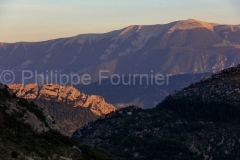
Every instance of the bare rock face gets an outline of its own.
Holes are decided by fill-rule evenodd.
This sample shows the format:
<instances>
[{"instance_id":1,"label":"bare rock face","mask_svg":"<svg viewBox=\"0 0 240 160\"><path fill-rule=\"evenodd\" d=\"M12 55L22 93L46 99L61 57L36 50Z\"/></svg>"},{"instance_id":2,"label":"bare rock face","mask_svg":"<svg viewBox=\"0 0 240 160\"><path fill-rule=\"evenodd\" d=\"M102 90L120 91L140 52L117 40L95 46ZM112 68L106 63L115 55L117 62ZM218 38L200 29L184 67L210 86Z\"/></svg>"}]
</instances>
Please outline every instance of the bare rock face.
<instances>
[{"instance_id":1,"label":"bare rock face","mask_svg":"<svg viewBox=\"0 0 240 160\"><path fill-rule=\"evenodd\" d=\"M87 95L82 93L74 87L67 85L50 84L46 84L39 86L36 84L29 84L25 85L21 84L11 84L7 86L19 97L25 98L33 101L44 110L45 114L53 116L54 120L55 120L60 132L64 134L69 135L77 129L92 120L109 113L116 110L114 106L106 102L103 97L96 95Z\"/></svg>"},{"instance_id":2,"label":"bare rock face","mask_svg":"<svg viewBox=\"0 0 240 160\"><path fill-rule=\"evenodd\" d=\"M41 132L45 132L49 130L50 129L46 126L45 125L42 121L40 121L36 115L31 113L32 112L27 111L24 116L24 120L25 118L24 123L25 123L30 125L34 131L41 133Z\"/></svg>"},{"instance_id":3,"label":"bare rock face","mask_svg":"<svg viewBox=\"0 0 240 160\"><path fill-rule=\"evenodd\" d=\"M29 99L38 99L55 100L59 102L67 103L71 103L74 104L73 107L90 107L92 112L97 115L99 116L110 113L110 112L115 111L115 107L113 105L109 104L104 101L103 97L95 95L86 95L82 93L75 88L71 86L66 85L50 84L44 84L44 85L40 87L36 84L29 84L25 85L21 84L10 84L9 87L18 97L21 97Z\"/></svg>"},{"instance_id":4,"label":"bare rock face","mask_svg":"<svg viewBox=\"0 0 240 160\"><path fill-rule=\"evenodd\" d=\"M15 83L17 84L12 84L8 85L9 88L15 93L16 93L17 96L20 97L28 99L36 99L38 95L38 85L36 84L30 84L23 86L25 85L21 84Z\"/></svg>"},{"instance_id":5,"label":"bare rock face","mask_svg":"<svg viewBox=\"0 0 240 160\"><path fill-rule=\"evenodd\" d=\"M21 120L26 124L30 125L33 130L39 133L45 132L49 130L50 129L57 129L57 127L54 123L53 125L53 119L50 119L51 116L49 116L44 120L39 117L39 113L37 116L36 113L30 110L26 107L27 103L20 103L21 99L17 98L16 99L12 99L8 98L11 100L0 101L0 105L3 106L7 106L6 113L9 115L13 115L13 116L17 113L19 114L21 118L17 117L14 118ZM4 88L5 90L5 95L7 91L7 94L11 96L13 95L13 92L7 88L3 87L5 86L0 85L0 92L3 92ZM0 125L4 123L4 116L3 118L1 111L0 113ZM31 107L35 107L37 106L33 106Z\"/></svg>"}]
</instances>

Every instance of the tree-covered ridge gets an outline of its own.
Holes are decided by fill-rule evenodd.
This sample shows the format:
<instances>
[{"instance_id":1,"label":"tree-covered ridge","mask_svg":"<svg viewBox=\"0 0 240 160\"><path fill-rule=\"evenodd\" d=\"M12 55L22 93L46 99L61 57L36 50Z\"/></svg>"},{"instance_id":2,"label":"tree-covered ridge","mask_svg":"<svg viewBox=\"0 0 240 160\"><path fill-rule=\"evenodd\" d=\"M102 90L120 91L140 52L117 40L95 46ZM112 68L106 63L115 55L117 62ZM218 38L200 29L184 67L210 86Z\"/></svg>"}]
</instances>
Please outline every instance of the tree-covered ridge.
<instances>
[{"instance_id":1,"label":"tree-covered ridge","mask_svg":"<svg viewBox=\"0 0 240 160\"><path fill-rule=\"evenodd\" d=\"M61 134L54 129L54 120L51 124L49 117L45 117L43 113L34 103L30 103L25 99L21 98L17 98L6 86L0 85L0 160L19 159L23 160L28 159L71 159L75 160L79 159L113 159L112 157L95 149L91 149L85 146L78 143L74 140L68 137Z\"/></svg>"},{"instance_id":2,"label":"tree-covered ridge","mask_svg":"<svg viewBox=\"0 0 240 160\"><path fill-rule=\"evenodd\" d=\"M239 105L240 99L240 65L238 66L223 70L220 72L211 76L210 78L202 79L201 81L191 85L190 86L168 96L158 107L164 107L175 111L191 119L200 119L204 118L210 120L218 121L229 120L239 117L240 113L240 109Z\"/></svg>"},{"instance_id":3,"label":"tree-covered ridge","mask_svg":"<svg viewBox=\"0 0 240 160\"><path fill-rule=\"evenodd\" d=\"M239 95L240 97L240 65L238 65L238 66L223 70L218 73L213 75L209 78L203 79L201 81L191 85L178 92L172 94L168 97L165 99L169 100L172 99L185 98L191 100L211 101L215 101L232 103L239 104L240 102Z\"/></svg>"},{"instance_id":4,"label":"tree-covered ridge","mask_svg":"<svg viewBox=\"0 0 240 160\"><path fill-rule=\"evenodd\" d=\"M174 111L166 109L163 107L159 107L147 110L142 110L135 107L127 107L129 108L122 109L110 114L105 119L101 119L90 123L74 133L73 137L77 139L82 143L89 145L93 147L95 146L105 150L118 157L125 159L158 159L162 160L183 159L235 159L238 157L240 146L239 140L240 136L239 120L225 121L219 122L221 121L199 120L190 120L186 117Z\"/></svg>"},{"instance_id":5,"label":"tree-covered ridge","mask_svg":"<svg viewBox=\"0 0 240 160\"><path fill-rule=\"evenodd\" d=\"M240 108L238 103L239 93L235 92L238 88L239 75L240 71L240 66L224 70L223 71L186 88L169 96L155 108L147 110L142 110L135 107L130 107L116 111L108 115L103 119L99 119L74 132L73 137L85 144L92 146L96 146L107 151L116 156L126 159L158 159L163 160L184 159L196 159L215 160L224 159L235 160L240 158Z\"/></svg>"}]
</instances>

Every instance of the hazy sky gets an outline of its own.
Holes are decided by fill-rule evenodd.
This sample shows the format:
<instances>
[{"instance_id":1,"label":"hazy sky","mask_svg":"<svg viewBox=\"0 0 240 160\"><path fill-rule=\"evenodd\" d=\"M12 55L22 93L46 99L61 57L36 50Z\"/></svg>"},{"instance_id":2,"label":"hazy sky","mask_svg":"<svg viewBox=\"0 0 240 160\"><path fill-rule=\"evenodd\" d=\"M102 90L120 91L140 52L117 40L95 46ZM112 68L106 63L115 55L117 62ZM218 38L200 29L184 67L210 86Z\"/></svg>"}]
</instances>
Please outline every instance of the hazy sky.
<instances>
[{"instance_id":1,"label":"hazy sky","mask_svg":"<svg viewBox=\"0 0 240 160\"><path fill-rule=\"evenodd\" d=\"M123 28L130 25L137 24L164 24L174 21L192 18L196 15L199 20L224 24L240 24L240 0L0 0L0 42L33 41L39 41L56 38L73 36L84 33L101 33Z\"/></svg>"}]
</instances>

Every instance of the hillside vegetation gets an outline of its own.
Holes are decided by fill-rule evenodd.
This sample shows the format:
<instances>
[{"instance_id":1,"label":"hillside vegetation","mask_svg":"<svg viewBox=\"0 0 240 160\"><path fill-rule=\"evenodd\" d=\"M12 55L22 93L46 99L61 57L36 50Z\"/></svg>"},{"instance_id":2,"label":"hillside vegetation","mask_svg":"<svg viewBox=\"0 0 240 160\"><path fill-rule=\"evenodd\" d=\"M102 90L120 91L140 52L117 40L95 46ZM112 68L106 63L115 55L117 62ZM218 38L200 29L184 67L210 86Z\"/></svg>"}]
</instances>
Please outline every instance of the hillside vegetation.
<instances>
[{"instance_id":1,"label":"hillside vegetation","mask_svg":"<svg viewBox=\"0 0 240 160\"><path fill-rule=\"evenodd\" d=\"M95 149L91 149L85 146L78 143L72 139L61 134L54 129L55 126L54 121L51 117L45 117L43 113L34 103L30 103L25 99L21 98L17 98L6 86L0 85L0 160L17 159L25 160L30 159L54 159L58 160L60 159L64 160L71 159L75 160L79 159L83 160L84 159L88 160L93 159L113 159L112 157Z\"/></svg>"},{"instance_id":2,"label":"hillside vegetation","mask_svg":"<svg viewBox=\"0 0 240 160\"><path fill-rule=\"evenodd\" d=\"M240 158L240 109L237 97L240 97L240 92L238 92L238 79L240 79L240 66L224 70L219 73L190 86L178 92L171 94L161 103L155 108L147 110L143 110L133 106L119 110L106 116L106 119L100 119L85 126L74 133L73 137L79 141L90 146L96 146L105 150L116 156L126 159L156 159L165 160L181 159L188 160L196 159L215 160L224 159L235 160Z\"/></svg>"}]
</instances>

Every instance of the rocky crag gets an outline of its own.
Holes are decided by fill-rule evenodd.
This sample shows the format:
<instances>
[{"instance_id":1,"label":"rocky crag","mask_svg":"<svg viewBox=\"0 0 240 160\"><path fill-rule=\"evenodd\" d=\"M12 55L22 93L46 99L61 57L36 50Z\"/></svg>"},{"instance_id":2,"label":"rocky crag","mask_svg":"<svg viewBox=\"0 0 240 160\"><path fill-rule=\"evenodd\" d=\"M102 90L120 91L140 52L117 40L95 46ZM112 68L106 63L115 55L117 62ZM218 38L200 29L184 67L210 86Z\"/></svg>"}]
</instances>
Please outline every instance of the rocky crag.
<instances>
[{"instance_id":1,"label":"rocky crag","mask_svg":"<svg viewBox=\"0 0 240 160\"><path fill-rule=\"evenodd\" d=\"M53 117L60 132L69 135L76 129L87 123L92 120L116 110L114 106L104 101L103 97L95 95L87 95L79 91L73 87L66 85L50 84L46 84L39 86L36 84L29 84L25 85L21 84L10 84L9 87L18 97L22 97L34 102L40 106L44 111L45 115L50 115Z\"/></svg>"}]
</instances>

